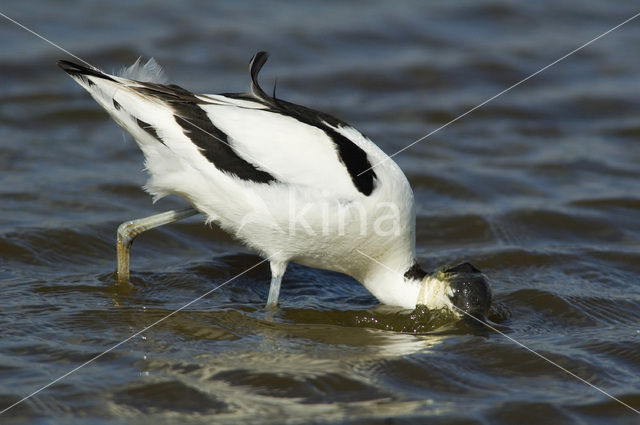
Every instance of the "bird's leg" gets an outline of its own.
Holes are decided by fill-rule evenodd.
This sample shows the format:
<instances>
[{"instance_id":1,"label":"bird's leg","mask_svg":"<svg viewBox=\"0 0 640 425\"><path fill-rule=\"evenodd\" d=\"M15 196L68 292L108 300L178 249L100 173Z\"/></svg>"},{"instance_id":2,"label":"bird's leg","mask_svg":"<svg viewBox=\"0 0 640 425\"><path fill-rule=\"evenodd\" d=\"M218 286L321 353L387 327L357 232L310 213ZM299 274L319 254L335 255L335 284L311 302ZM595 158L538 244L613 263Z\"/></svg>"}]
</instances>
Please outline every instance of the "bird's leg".
<instances>
[{"instance_id":1,"label":"bird's leg","mask_svg":"<svg viewBox=\"0 0 640 425\"><path fill-rule=\"evenodd\" d=\"M281 283L283 276L287 266L287 262L279 262L271 261L270 265L272 277L269 292L267 303L267 308L272 309L277 306Z\"/></svg>"},{"instance_id":2,"label":"bird's leg","mask_svg":"<svg viewBox=\"0 0 640 425\"><path fill-rule=\"evenodd\" d=\"M130 275L129 269L130 265L130 250L134 239L142 233L153 228L174 222L194 215L199 212L191 207L179 210L172 210L139 219L127 221L123 223L118 227L117 236L117 279L119 283L128 282Z\"/></svg>"}]
</instances>

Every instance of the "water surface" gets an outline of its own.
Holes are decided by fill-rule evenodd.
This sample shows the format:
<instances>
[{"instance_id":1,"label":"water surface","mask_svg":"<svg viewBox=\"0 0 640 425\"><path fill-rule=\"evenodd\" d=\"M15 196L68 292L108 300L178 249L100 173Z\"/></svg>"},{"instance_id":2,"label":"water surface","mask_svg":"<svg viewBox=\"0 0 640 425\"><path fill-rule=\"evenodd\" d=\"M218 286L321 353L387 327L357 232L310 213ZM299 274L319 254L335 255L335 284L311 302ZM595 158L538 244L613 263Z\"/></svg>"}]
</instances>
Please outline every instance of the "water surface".
<instances>
[{"instance_id":1,"label":"water surface","mask_svg":"<svg viewBox=\"0 0 640 425\"><path fill-rule=\"evenodd\" d=\"M307 423L588 424L638 423L640 416L489 329L449 320L424 311L408 312L382 306L358 283L342 275L291 265L284 279L279 313L269 320L263 310L270 274L264 263L2 415L1 423L140 423ZM634 21L395 157L414 188L417 205L417 251L426 269L469 260L489 275L499 307L489 323L628 404L640 410L640 101L640 22ZM198 92L244 91L248 86L247 60L259 49L272 53L262 75L265 87L277 80L279 97L332 113L360 128L389 155L636 13L631 2L517 1L330 3L315 6L286 2L257 3L238 1L222 6L203 2L113 2L14 3L1 10L104 70L117 70L141 56L157 58L173 82ZM177 198L155 203L139 188L145 183L141 153L85 92L55 66L55 60L69 57L11 23L2 21L0 57L0 288L0 408L6 407L262 260L198 217L145 234L133 245L132 290L115 286L115 229L120 222L185 205Z\"/></svg>"}]
</instances>

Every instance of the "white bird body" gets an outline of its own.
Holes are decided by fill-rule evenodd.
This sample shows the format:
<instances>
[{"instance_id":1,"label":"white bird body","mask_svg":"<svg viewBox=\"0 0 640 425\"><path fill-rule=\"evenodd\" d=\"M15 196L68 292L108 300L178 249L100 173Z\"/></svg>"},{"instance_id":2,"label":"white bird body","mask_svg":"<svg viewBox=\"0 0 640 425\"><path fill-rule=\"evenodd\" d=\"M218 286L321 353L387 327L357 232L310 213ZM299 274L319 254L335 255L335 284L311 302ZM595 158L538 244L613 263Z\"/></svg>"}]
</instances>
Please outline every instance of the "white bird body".
<instances>
[{"instance_id":1,"label":"white bird body","mask_svg":"<svg viewBox=\"0 0 640 425\"><path fill-rule=\"evenodd\" d=\"M83 86L114 120L132 134L144 154L146 168L150 176L145 188L156 200L172 193L184 199L213 222L270 260L276 299L281 277L289 262L345 273L358 280L383 303L410 308L422 303L432 308L451 307L451 290L445 283L425 275L415 262L415 210L412 190L402 170L376 145L354 128L331 116L267 96L257 84L257 75L267 56L261 52L251 62L252 93L239 95L196 95L176 86L129 79L161 72L154 62L124 72L129 78L117 77L67 62L60 63L64 70Z\"/></svg>"}]
</instances>

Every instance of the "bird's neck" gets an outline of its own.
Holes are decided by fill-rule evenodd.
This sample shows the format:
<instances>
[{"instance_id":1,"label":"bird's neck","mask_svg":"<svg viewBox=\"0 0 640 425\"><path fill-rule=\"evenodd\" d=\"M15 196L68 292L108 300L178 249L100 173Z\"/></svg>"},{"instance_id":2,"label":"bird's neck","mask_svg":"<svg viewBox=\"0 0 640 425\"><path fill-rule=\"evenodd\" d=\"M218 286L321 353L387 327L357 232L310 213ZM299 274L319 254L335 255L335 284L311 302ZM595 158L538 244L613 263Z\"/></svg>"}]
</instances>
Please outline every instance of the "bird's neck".
<instances>
[{"instance_id":1,"label":"bird's neck","mask_svg":"<svg viewBox=\"0 0 640 425\"><path fill-rule=\"evenodd\" d=\"M363 284L382 304L394 305L412 309L416 306L421 287L421 280L426 274L420 267L413 256L403 256L381 255L377 258L372 258L365 272L359 279Z\"/></svg>"},{"instance_id":2,"label":"bird's neck","mask_svg":"<svg viewBox=\"0 0 640 425\"><path fill-rule=\"evenodd\" d=\"M362 281L364 285L381 303L413 309L418 305L424 305L430 309L451 308L451 302L449 298L451 291L448 283L426 273L413 258L407 259L397 259L387 258L383 260L378 260L375 265L371 267Z\"/></svg>"}]
</instances>

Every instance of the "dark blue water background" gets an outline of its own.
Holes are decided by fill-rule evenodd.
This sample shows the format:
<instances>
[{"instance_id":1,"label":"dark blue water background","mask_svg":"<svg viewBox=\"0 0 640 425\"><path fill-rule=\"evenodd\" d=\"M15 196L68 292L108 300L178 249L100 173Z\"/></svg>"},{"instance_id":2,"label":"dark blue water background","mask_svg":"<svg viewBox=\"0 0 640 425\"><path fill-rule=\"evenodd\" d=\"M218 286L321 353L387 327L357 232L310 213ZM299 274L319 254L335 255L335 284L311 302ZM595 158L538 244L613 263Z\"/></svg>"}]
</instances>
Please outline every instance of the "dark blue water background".
<instances>
[{"instance_id":1,"label":"dark blue water background","mask_svg":"<svg viewBox=\"0 0 640 425\"><path fill-rule=\"evenodd\" d=\"M283 282L280 312L269 321L263 311L270 271L264 264L0 416L7 424L258 423L636 424L640 416L490 330L454 323L435 330L432 318L382 307L359 283L340 275L292 265ZM394 158L410 179L417 199L417 254L427 269L468 259L490 276L501 309L492 320L499 329L632 406L640 410L640 23L635 20ZM366 2L189 2L112 0L4 3L0 10L106 71L117 71L140 56L157 58L172 81L197 92L243 92L248 86L247 60L259 49L272 55L261 76L266 87L277 79L279 97L332 113L360 128L389 155L638 12L635 2L558 1ZM0 408L6 407L261 260L217 229L208 229L198 217L145 234L133 246L132 292L115 286L115 229L121 221L185 205L177 198L153 204L143 190L142 156L135 145L80 88L54 65L68 56L4 19L0 21Z\"/></svg>"}]
</instances>

